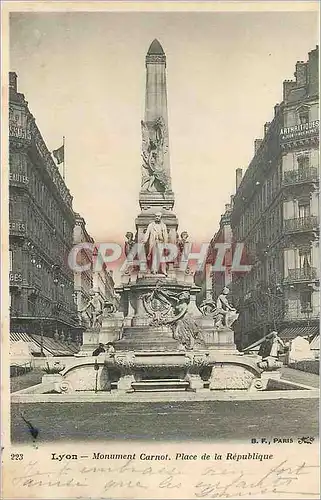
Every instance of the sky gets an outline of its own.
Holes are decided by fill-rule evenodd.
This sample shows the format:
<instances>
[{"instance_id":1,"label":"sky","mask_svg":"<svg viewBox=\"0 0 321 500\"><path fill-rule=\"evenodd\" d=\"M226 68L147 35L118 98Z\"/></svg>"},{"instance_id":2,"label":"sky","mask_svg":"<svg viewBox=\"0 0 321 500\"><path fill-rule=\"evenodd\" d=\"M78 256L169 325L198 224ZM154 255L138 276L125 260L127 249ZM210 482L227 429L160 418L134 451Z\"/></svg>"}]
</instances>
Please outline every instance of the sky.
<instances>
[{"instance_id":1,"label":"sky","mask_svg":"<svg viewBox=\"0 0 321 500\"><path fill-rule=\"evenodd\" d=\"M18 73L18 90L24 94L49 150L57 149L62 143L62 136L66 136L66 183L73 197L73 208L85 218L88 232L99 242L123 241L125 232L134 230L135 218L139 212L138 200L141 170L141 120L144 116L145 80L145 55L152 40L156 38L161 42L167 57L167 83L172 184L175 195L175 212L178 217L180 232L187 229L191 241L209 241L218 228L220 216L235 190L235 170L240 167L245 169L253 156L255 139L262 137L264 123L272 119L274 105L282 100L282 81L293 78L296 60L307 60L309 51L318 44L317 13L301 12L208 12L204 13L160 12L36 13L15 13L10 16L10 70Z\"/></svg>"}]
</instances>

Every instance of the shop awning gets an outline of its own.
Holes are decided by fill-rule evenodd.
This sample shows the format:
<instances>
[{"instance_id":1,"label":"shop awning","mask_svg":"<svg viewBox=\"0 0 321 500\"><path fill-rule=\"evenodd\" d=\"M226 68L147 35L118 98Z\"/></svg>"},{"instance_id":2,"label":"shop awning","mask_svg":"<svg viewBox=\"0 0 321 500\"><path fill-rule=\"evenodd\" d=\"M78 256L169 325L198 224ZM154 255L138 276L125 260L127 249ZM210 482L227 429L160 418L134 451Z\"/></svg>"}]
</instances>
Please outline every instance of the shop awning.
<instances>
[{"instance_id":1,"label":"shop awning","mask_svg":"<svg viewBox=\"0 0 321 500\"><path fill-rule=\"evenodd\" d=\"M80 349L74 344L66 344L49 337L43 336L43 348L50 352L54 356L73 356ZM32 336L35 341L40 345L41 345L42 340L40 335L33 334Z\"/></svg>"},{"instance_id":2,"label":"shop awning","mask_svg":"<svg viewBox=\"0 0 321 500\"><path fill-rule=\"evenodd\" d=\"M28 344L33 355L39 355L41 352L41 348L39 344L28 334L24 332L10 332L10 342L12 343L22 341ZM46 355L50 355L49 351L46 352L44 348L44 354Z\"/></svg>"},{"instance_id":3,"label":"shop awning","mask_svg":"<svg viewBox=\"0 0 321 500\"><path fill-rule=\"evenodd\" d=\"M42 341L41 335L32 334L28 334L24 332L10 332L10 342L14 342L23 341L29 344L32 355L39 355L41 352L41 342L43 346L43 353L47 356L72 356L79 351L79 347L74 343L69 343L69 344L60 342L48 337L44 336Z\"/></svg>"},{"instance_id":4,"label":"shop awning","mask_svg":"<svg viewBox=\"0 0 321 500\"><path fill-rule=\"evenodd\" d=\"M313 350L320 350L320 335L318 335L311 341L310 345L310 349Z\"/></svg>"},{"instance_id":5,"label":"shop awning","mask_svg":"<svg viewBox=\"0 0 321 500\"><path fill-rule=\"evenodd\" d=\"M306 326L308 325L304 326L299 326L287 327L282 330L279 334L282 339L282 340L287 341L291 340L297 337L297 336L308 337L313 337L318 334L319 334L319 327L318 325L314 325Z\"/></svg>"}]
</instances>

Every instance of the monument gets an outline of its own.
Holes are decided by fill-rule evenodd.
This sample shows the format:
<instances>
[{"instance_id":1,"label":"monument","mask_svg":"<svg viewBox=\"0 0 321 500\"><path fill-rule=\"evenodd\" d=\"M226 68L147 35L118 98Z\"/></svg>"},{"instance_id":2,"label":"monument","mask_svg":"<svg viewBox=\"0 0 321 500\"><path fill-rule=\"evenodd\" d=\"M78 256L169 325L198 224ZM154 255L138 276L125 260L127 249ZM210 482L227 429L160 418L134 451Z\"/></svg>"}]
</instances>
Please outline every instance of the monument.
<instances>
[{"instance_id":1,"label":"monument","mask_svg":"<svg viewBox=\"0 0 321 500\"><path fill-rule=\"evenodd\" d=\"M174 212L174 196L171 180L167 107L166 58L163 48L156 39L151 44L146 56L146 85L145 116L141 123L142 143L141 186L139 196L140 211L135 220L135 232L127 231L124 247L127 263L122 273L120 285L116 288L117 298L114 304L107 304L102 313L92 300L84 310L91 311L89 331L97 344L93 346L91 341L82 353L88 355L72 366L67 367L62 374L63 380L60 390L64 392L79 390L93 390L92 386L95 380L95 390L109 390L113 387L119 391L132 392L146 390L184 390L203 391L229 389L260 390L260 369L252 358L243 355L236 350L232 325L239 315L227 298L229 290L225 288L216 300L208 299L197 308L196 297L200 290L195 284L190 267L179 265L186 256L186 247L189 235L185 230L178 237L178 220ZM112 356L102 350L96 358L92 358L93 347L112 342L115 349ZM169 243L177 247L177 252L172 258L165 247ZM168 258L162 259L165 254Z\"/></svg>"}]
</instances>

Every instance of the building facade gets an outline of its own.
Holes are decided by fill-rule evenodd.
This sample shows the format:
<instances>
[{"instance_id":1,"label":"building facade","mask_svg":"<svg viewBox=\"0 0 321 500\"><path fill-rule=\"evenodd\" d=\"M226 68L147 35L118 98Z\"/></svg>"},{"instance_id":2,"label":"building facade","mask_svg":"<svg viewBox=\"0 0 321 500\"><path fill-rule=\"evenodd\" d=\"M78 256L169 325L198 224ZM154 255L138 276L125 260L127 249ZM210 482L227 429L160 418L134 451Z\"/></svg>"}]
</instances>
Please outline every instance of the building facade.
<instances>
[{"instance_id":1,"label":"building facade","mask_svg":"<svg viewBox=\"0 0 321 500\"><path fill-rule=\"evenodd\" d=\"M79 325L74 297L74 279L72 270L68 267L68 255L72 247L75 218L72 208L72 198L43 139L23 94L17 92L17 75L11 71L9 75L9 234L10 269L9 281L10 291L10 331L73 340L77 339Z\"/></svg>"},{"instance_id":2,"label":"building facade","mask_svg":"<svg viewBox=\"0 0 321 500\"><path fill-rule=\"evenodd\" d=\"M311 338L317 333L319 323L319 139L318 47L309 53L308 62L297 61L294 80L283 82L283 102L275 106L273 120L265 124L263 139L256 140L254 146L254 156L243 177L234 197L231 215L231 226L234 240L245 244L247 263L251 264L251 271L242 275L233 272L232 293L241 314L236 326L238 345L245 346L258 339L272 329L277 329L286 341L300 334Z\"/></svg>"},{"instance_id":3,"label":"building facade","mask_svg":"<svg viewBox=\"0 0 321 500\"><path fill-rule=\"evenodd\" d=\"M94 239L89 234L86 229L86 221L77 213L75 213L74 245L79 245L83 243L89 243L88 248L84 247L79 250L77 257L77 261L79 265L83 266L83 271L74 271L74 291L80 325L84 331L86 324L86 315L81 312L86 306L91 298L91 293L97 293L103 306L105 302L114 300L114 283L111 271L107 271L106 267L103 264L101 270L94 271L95 253Z\"/></svg>"},{"instance_id":4,"label":"building facade","mask_svg":"<svg viewBox=\"0 0 321 500\"><path fill-rule=\"evenodd\" d=\"M89 301L90 299L90 293L93 287L92 264L92 251L84 246L79 252L77 258L77 263L85 268L81 271L74 271L74 288L75 298L80 324L82 324L82 317L81 312ZM73 239L74 245L79 245L82 243L88 243L93 245L94 241L92 237L87 233L85 220L77 213L75 213L75 220L74 235Z\"/></svg>"},{"instance_id":5,"label":"building facade","mask_svg":"<svg viewBox=\"0 0 321 500\"><path fill-rule=\"evenodd\" d=\"M231 225L231 203L224 205L225 206L225 211L221 216L219 230L214 236L210 244L209 261L215 265L211 273L211 285L213 297L215 300L222 291L224 287L230 287L232 280L232 259L233 241ZM224 250L224 258L222 261L222 266L225 270L216 269L220 261L218 254L220 247ZM231 201L234 199L231 196Z\"/></svg>"}]
</instances>

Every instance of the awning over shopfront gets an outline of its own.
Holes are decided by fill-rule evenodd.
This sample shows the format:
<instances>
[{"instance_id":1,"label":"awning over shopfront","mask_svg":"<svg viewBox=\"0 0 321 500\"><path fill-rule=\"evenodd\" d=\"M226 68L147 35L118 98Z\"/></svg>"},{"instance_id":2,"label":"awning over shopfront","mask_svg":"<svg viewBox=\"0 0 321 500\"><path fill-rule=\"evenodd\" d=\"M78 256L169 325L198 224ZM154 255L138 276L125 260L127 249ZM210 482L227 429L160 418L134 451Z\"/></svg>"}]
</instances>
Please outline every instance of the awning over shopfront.
<instances>
[{"instance_id":1,"label":"awning over shopfront","mask_svg":"<svg viewBox=\"0 0 321 500\"><path fill-rule=\"evenodd\" d=\"M54 340L55 339L47 337L43 336L43 347L53 356L72 356L79 351L78 347L73 343L69 343L69 344ZM41 344L41 336L33 334L32 337L40 346Z\"/></svg>"},{"instance_id":2,"label":"awning over shopfront","mask_svg":"<svg viewBox=\"0 0 321 500\"><path fill-rule=\"evenodd\" d=\"M78 346L74 343L64 343L45 336L43 338L43 342L40 335L33 334L29 334L22 332L10 332L10 343L21 341L28 343L32 354L35 356L39 356L41 353L41 342L43 347L43 352L45 356L72 356L79 351Z\"/></svg>"},{"instance_id":3,"label":"awning over shopfront","mask_svg":"<svg viewBox=\"0 0 321 500\"><path fill-rule=\"evenodd\" d=\"M39 344L28 334L24 332L10 332L10 344L15 343L21 341L22 341L28 344L31 352L33 356L39 356L41 353L41 348ZM49 351L46 351L44 348L44 353L46 356L51 355Z\"/></svg>"},{"instance_id":4,"label":"awning over shopfront","mask_svg":"<svg viewBox=\"0 0 321 500\"><path fill-rule=\"evenodd\" d=\"M319 334L319 327L318 325L314 325L306 326L308 325L304 326L299 326L287 327L282 330L279 335L280 336L282 340L287 341L292 340L298 336L306 337L311 338Z\"/></svg>"},{"instance_id":5,"label":"awning over shopfront","mask_svg":"<svg viewBox=\"0 0 321 500\"><path fill-rule=\"evenodd\" d=\"M313 350L320 350L320 336L319 334L311 341L310 345L310 349Z\"/></svg>"}]
</instances>

